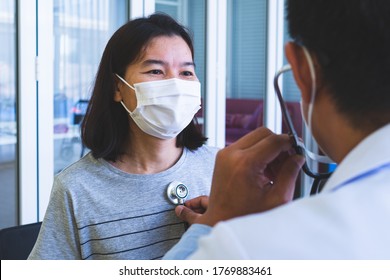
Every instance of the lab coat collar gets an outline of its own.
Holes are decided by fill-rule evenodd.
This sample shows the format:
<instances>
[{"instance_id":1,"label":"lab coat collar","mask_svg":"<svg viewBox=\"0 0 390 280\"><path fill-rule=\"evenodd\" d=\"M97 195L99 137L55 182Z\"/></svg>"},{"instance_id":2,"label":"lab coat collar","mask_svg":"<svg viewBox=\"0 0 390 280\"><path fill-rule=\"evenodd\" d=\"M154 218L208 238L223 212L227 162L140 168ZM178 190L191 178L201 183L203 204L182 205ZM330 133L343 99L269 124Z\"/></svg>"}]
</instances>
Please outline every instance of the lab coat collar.
<instances>
[{"instance_id":1,"label":"lab coat collar","mask_svg":"<svg viewBox=\"0 0 390 280\"><path fill-rule=\"evenodd\" d=\"M390 163L390 123L372 133L360 142L342 161L338 166L324 187L323 192L329 192L342 185L349 180L358 176L368 171L377 169L385 164Z\"/></svg>"}]
</instances>

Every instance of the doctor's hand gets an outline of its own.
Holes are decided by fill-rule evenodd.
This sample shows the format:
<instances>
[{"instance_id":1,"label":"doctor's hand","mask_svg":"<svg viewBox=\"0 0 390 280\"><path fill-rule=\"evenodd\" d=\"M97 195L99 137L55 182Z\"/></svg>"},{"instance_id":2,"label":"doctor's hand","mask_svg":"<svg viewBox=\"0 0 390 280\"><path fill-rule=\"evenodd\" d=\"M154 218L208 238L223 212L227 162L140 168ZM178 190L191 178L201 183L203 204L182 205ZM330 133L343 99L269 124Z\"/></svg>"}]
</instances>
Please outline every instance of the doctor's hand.
<instances>
[{"instance_id":1,"label":"doctor's hand","mask_svg":"<svg viewBox=\"0 0 390 280\"><path fill-rule=\"evenodd\" d=\"M213 226L220 221L229 219L249 214L263 212L281 205L292 200L297 177L304 162L304 157L294 154L290 137L286 135L276 135L266 128L258 128L229 146L219 151L217 155L214 171L210 196L206 212L202 215L193 213L189 215L188 211L181 211L178 216L183 219L189 217L192 223L199 223Z\"/></svg>"},{"instance_id":2,"label":"doctor's hand","mask_svg":"<svg viewBox=\"0 0 390 280\"><path fill-rule=\"evenodd\" d=\"M207 196L200 196L193 199L189 200L184 203L184 205L180 205L175 208L175 212L177 216L186 222L190 225L191 225L205 212L208 207L209 197Z\"/></svg>"}]
</instances>

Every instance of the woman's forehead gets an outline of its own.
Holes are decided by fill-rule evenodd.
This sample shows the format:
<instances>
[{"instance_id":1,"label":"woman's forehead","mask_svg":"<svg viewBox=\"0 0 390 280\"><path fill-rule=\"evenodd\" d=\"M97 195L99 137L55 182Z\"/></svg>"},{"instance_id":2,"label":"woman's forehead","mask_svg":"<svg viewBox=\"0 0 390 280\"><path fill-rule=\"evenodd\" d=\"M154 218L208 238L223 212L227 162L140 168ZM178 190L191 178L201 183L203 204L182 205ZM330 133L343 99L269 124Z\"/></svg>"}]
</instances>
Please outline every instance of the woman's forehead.
<instances>
[{"instance_id":1,"label":"woman's forehead","mask_svg":"<svg viewBox=\"0 0 390 280\"><path fill-rule=\"evenodd\" d=\"M159 36L155 37L148 41L142 49L138 58L138 62L149 58L149 56L155 57L156 56L160 56L171 55L177 57L181 57L185 60L188 60L188 58L191 58L191 62L193 56L192 52L186 41L181 37L177 35L171 36Z\"/></svg>"}]
</instances>

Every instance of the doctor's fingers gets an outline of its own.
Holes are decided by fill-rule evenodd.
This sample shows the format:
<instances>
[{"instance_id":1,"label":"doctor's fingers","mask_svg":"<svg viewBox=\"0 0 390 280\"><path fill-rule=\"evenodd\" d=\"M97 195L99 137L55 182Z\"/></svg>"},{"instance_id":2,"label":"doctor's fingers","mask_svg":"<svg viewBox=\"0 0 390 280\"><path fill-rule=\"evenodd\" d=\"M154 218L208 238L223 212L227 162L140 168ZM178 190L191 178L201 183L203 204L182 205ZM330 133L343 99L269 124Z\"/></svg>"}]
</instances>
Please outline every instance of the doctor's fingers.
<instances>
[{"instance_id":1,"label":"doctor's fingers","mask_svg":"<svg viewBox=\"0 0 390 280\"><path fill-rule=\"evenodd\" d=\"M204 195L186 201L185 204L185 206L189 208L198 213L204 213L204 212L208 207L209 201L209 197L205 195Z\"/></svg>"},{"instance_id":2,"label":"doctor's fingers","mask_svg":"<svg viewBox=\"0 0 390 280\"><path fill-rule=\"evenodd\" d=\"M254 166L259 166L267 165L278 159L282 154L282 153L290 151L292 149L292 145L291 138L287 135L283 134L279 135L271 134L266 137L246 150L245 149L245 154L248 158L249 162L253 162Z\"/></svg>"},{"instance_id":3,"label":"doctor's fingers","mask_svg":"<svg viewBox=\"0 0 390 280\"><path fill-rule=\"evenodd\" d=\"M241 146L242 142L238 144L238 142L218 151L215 164L214 175L220 173L219 175L224 175L231 176L231 171L243 168L248 170L259 169L265 170L268 164L277 158L282 152L289 151L292 147L291 141L288 135L277 135L272 133L267 135L269 136L262 135L263 138L251 146L244 149L235 149Z\"/></svg>"},{"instance_id":4,"label":"doctor's fingers","mask_svg":"<svg viewBox=\"0 0 390 280\"><path fill-rule=\"evenodd\" d=\"M196 213L196 212L187 207L183 205L180 205L175 208L175 214L182 220L186 222L191 225L200 217L204 214L202 214Z\"/></svg>"},{"instance_id":5,"label":"doctor's fingers","mask_svg":"<svg viewBox=\"0 0 390 280\"><path fill-rule=\"evenodd\" d=\"M270 135L274 134L272 131L265 127L260 127L256 129L245 135L241 138L227 147L226 149L245 149L249 148Z\"/></svg>"},{"instance_id":6,"label":"doctor's fingers","mask_svg":"<svg viewBox=\"0 0 390 280\"><path fill-rule=\"evenodd\" d=\"M269 202L272 208L280 205L292 200L294 192L296 181L300 171L306 159L300 155L296 154L292 155L285 159L278 172L271 187L267 190L272 193L272 195Z\"/></svg>"}]
</instances>

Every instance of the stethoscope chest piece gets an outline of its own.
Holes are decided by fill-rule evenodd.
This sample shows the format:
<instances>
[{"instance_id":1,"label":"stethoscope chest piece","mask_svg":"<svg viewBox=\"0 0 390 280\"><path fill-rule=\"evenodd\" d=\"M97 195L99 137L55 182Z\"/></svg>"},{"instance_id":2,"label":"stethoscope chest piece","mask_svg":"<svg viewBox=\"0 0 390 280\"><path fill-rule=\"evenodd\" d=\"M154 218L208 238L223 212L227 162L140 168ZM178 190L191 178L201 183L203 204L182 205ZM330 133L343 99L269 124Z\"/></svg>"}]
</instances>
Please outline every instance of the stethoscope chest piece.
<instances>
[{"instance_id":1,"label":"stethoscope chest piece","mask_svg":"<svg viewBox=\"0 0 390 280\"><path fill-rule=\"evenodd\" d=\"M188 196L189 192L187 187L182 183L178 181L174 181L170 183L167 188L167 195L169 200L174 204L184 204L185 200Z\"/></svg>"}]
</instances>

